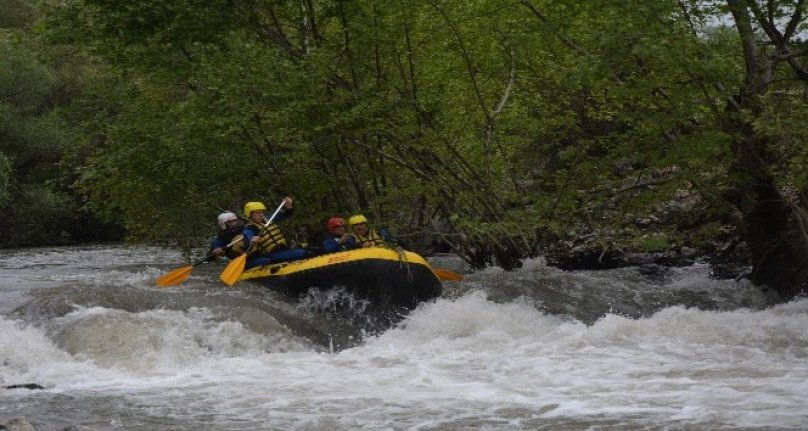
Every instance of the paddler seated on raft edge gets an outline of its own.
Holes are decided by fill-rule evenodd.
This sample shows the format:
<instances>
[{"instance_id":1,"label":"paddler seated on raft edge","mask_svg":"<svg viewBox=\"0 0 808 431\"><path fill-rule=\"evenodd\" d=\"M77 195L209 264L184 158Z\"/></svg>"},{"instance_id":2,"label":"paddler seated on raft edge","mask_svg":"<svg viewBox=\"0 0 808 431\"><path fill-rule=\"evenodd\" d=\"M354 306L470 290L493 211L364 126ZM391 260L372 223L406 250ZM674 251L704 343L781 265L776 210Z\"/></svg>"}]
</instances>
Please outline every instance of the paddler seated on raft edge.
<instances>
[{"instance_id":1,"label":"paddler seated on raft edge","mask_svg":"<svg viewBox=\"0 0 808 431\"><path fill-rule=\"evenodd\" d=\"M234 259L239 256L242 252L234 250L232 247L228 247L238 236L242 235L244 226L236 214L230 211L224 211L217 218L218 232L217 236L211 240L209 254L212 255L210 260L214 260L218 257L226 257L229 259Z\"/></svg>"},{"instance_id":2,"label":"paddler seated on raft edge","mask_svg":"<svg viewBox=\"0 0 808 431\"><path fill-rule=\"evenodd\" d=\"M322 248L325 253L332 253L357 248L357 245L352 235L348 233L345 220L339 217L333 217L327 220L326 226L327 232L322 243Z\"/></svg>"},{"instance_id":3,"label":"paddler seated on raft edge","mask_svg":"<svg viewBox=\"0 0 808 431\"><path fill-rule=\"evenodd\" d=\"M242 253L249 248L249 254L246 260L245 269L276 263L303 259L310 257L311 253L305 249L299 248L290 248L287 240L276 223L292 216L293 212L293 199L287 196L281 210L265 229L264 224L268 221L265 217L266 207L262 202L249 202L245 204L244 215L249 220L243 231L243 241L237 242L233 247L234 251Z\"/></svg>"},{"instance_id":4,"label":"paddler seated on raft edge","mask_svg":"<svg viewBox=\"0 0 808 431\"><path fill-rule=\"evenodd\" d=\"M381 228L377 230L370 228L367 218L361 214L356 214L349 218L348 223L353 231L352 236L357 248L376 247L381 247L393 249L400 252L404 250L397 240L391 235L387 229Z\"/></svg>"}]
</instances>

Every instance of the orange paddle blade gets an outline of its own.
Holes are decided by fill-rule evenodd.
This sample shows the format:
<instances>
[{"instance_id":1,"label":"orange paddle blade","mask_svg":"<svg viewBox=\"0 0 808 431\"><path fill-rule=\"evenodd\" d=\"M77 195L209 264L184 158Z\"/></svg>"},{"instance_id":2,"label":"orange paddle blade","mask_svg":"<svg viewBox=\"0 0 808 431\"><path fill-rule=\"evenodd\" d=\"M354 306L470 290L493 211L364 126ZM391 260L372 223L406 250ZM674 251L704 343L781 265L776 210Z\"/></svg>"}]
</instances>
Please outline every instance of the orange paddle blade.
<instances>
[{"instance_id":1,"label":"orange paddle blade","mask_svg":"<svg viewBox=\"0 0 808 431\"><path fill-rule=\"evenodd\" d=\"M461 281L464 279L463 275L457 273L453 271L447 269L437 268L433 268L433 271L438 278L443 281Z\"/></svg>"},{"instance_id":2,"label":"orange paddle blade","mask_svg":"<svg viewBox=\"0 0 808 431\"><path fill-rule=\"evenodd\" d=\"M238 279L244 271L246 262L247 254L242 254L235 259L230 262L221 274L220 278L223 282L229 286L232 286Z\"/></svg>"},{"instance_id":3,"label":"orange paddle blade","mask_svg":"<svg viewBox=\"0 0 808 431\"><path fill-rule=\"evenodd\" d=\"M166 287L176 285L181 283L187 279L192 271L193 266L188 266L182 267L174 270L158 278L156 281L157 286L162 287Z\"/></svg>"}]
</instances>

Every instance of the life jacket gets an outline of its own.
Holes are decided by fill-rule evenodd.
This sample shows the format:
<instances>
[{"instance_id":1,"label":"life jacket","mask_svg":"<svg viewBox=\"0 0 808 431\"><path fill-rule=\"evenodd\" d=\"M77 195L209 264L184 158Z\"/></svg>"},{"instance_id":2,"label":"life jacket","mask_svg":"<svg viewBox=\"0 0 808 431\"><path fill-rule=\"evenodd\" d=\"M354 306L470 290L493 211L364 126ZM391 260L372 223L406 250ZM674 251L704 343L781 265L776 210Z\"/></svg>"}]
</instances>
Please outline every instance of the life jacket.
<instances>
[{"instance_id":1,"label":"life jacket","mask_svg":"<svg viewBox=\"0 0 808 431\"><path fill-rule=\"evenodd\" d=\"M365 243L366 244L370 244L369 246L385 247L389 247L389 246L382 236L374 229L370 229L367 234L367 236L362 236L354 232L352 235L358 247L366 247Z\"/></svg>"},{"instance_id":2,"label":"life jacket","mask_svg":"<svg viewBox=\"0 0 808 431\"><path fill-rule=\"evenodd\" d=\"M233 246L224 248L225 257L231 260L235 259L243 253L240 249L236 249L236 246L243 243L243 235L239 234L230 239L227 243L233 242L234 244Z\"/></svg>"},{"instance_id":3,"label":"life jacket","mask_svg":"<svg viewBox=\"0 0 808 431\"><path fill-rule=\"evenodd\" d=\"M252 245L251 255L255 256L266 255L270 254L273 250L287 248L287 241L277 224L271 223L264 229L263 224L258 224L251 222L245 227L245 230L249 229L256 234L261 233L258 240Z\"/></svg>"},{"instance_id":4,"label":"life jacket","mask_svg":"<svg viewBox=\"0 0 808 431\"><path fill-rule=\"evenodd\" d=\"M211 244L211 250L220 246L224 251L224 256L231 260L234 259L243 253L243 237L242 232L244 228L242 224L232 229L219 230L219 233L215 239Z\"/></svg>"}]
</instances>

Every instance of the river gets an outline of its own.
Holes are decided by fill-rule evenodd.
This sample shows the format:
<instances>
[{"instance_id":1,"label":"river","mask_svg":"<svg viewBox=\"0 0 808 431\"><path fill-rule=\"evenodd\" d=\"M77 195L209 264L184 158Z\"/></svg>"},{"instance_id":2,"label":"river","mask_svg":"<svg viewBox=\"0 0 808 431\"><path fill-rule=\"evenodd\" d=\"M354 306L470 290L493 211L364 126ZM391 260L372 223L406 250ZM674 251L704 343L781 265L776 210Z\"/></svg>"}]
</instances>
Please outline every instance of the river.
<instances>
[{"instance_id":1,"label":"river","mask_svg":"<svg viewBox=\"0 0 808 431\"><path fill-rule=\"evenodd\" d=\"M685 268L642 267L603 271L566 272L546 266L541 259L529 261L518 271L506 272L493 268L468 274L463 282L446 282L443 296L399 317L374 313L364 302L342 292L316 293L297 300L243 281L229 289L217 280L224 264L203 264L179 287L157 288L154 279L185 262L177 251L155 247L110 245L74 248L43 248L0 251L0 385L35 383L45 388L0 390L0 424L18 415L27 418L39 431L81 427L97 430L592 430L764 430L805 429L808 419L808 298L781 304L774 297L742 281L712 280L704 263ZM434 266L464 271L463 263L448 255L430 258Z\"/></svg>"}]
</instances>

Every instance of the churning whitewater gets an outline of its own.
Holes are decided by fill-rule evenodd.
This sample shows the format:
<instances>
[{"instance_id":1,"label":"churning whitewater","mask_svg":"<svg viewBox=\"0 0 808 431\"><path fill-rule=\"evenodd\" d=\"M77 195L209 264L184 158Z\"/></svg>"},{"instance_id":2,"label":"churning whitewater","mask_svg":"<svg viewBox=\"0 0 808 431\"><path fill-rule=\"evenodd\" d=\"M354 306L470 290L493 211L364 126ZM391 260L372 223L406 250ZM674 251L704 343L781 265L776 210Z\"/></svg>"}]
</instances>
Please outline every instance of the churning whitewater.
<instances>
[{"instance_id":1,"label":"churning whitewater","mask_svg":"<svg viewBox=\"0 0 808 431\"><path fill-rule=\"evenodd\" d=\"M773 306L774 299L743 282L711 280L706 265L675 269L630 268L598 272L565 272L548 267L538 259L511 273L493 269L467 275L464 282L446 282L444 296L402 316L372 316L366 304L340 291L293 299L243 282L228 290L217 281L223 264L203 265L182 285L165 289L154 287L154 279L184 260L177 254L157 247L100 247L19 250L0 252L0 383L4 386L34 382L45 389L0 389L0 423L23 415L39 430L60 430L73 425L99 430L395 430L674 429L803 429L808 420L803 398L808 389L808 299ZM463 266L451 257L438 257L442 266Z\"/></svg>"}]
</instances>

